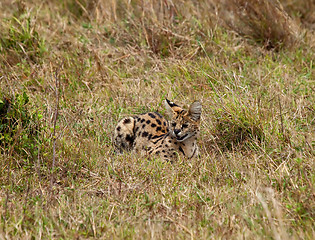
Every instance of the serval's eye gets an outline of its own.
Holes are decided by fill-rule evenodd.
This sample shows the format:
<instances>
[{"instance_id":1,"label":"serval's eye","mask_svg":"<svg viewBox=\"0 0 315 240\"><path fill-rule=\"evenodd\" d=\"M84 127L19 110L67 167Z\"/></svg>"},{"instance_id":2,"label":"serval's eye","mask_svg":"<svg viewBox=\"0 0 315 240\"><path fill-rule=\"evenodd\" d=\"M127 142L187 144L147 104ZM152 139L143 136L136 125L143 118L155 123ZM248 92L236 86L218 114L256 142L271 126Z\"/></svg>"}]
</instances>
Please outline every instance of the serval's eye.
<instances>
[{"instance_id":1,"label":"serval's eye","mask_svg":"<svg viewBox=\"0 0 315 240\"><path fill-rule=\"evenodd\" d=\"M188 127L188 124L183 124L182 127L183 129Z\"/></svg>"}]
</instances>

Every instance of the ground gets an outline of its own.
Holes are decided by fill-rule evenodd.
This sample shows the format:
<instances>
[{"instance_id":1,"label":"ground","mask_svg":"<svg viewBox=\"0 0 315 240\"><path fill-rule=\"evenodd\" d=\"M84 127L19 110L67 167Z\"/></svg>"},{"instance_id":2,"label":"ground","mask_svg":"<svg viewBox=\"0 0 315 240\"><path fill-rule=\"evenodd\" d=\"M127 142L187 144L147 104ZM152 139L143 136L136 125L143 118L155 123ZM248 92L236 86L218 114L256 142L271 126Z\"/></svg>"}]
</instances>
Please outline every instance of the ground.
<instances>
[{"instance_id":1,"label":"ground","mask_svg":"<svg viewBox=\"0 0 315 240\"><path fill-rule=\"evenodd\" d=\"M220 1L215 0L187 1L132 0L92 1L83 0L15 1L3 0L0 4L0 185L0 239L190 239L313 239L315 210L314 173L314 93L315 5L312 0L298 1L281 0L281 2L244 0ZM165 97L187 108L195 99L202 102L201 134L198 143L200 147L200 158L167 163L158 158L151 159L132 153L117 155L113 152L112 135L116 123L123 117L155 110L165 115L163 104Z\"/></svg>"}]
</instances>

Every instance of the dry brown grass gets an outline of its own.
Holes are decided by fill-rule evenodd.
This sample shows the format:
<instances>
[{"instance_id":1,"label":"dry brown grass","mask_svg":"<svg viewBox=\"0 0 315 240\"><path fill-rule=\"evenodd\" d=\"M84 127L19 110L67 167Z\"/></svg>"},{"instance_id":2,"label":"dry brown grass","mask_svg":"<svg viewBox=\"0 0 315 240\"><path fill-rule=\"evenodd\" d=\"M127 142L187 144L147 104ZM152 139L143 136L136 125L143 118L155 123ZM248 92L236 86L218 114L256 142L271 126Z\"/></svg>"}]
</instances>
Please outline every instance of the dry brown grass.
<instances>
[{"instance_id":1,"label":"dry brown grass","mask_svg":"<svg viewBox=\"0 0 315 240\"><path fill-rule=\"evenodd\" d=\"M284 8L292 18L293 18L299 23L301 23L306 27L310 29L315 30L315 17L314 13L315 9L315 2L311 0L300 1L292 0L280 0Z\"/></svg>"},{"instance_id":2,"label":"dry brown grass","mask_svg":"<svg viewBox=\"0 0 315 240\"><path fill-rule=\"evenodd\" d=\"M313 45L314 34L309 27L292 33L291 24L299 26L300 17L287 13L273 1L248 1L248 9L243 1L234 1L228 11L235 16L233 31L221 22L227 20L218 1L167 1L161 0L139 1L135 0L89 1L82 0L44 1L18 1L0 1L1 32L0 39L0 100L10 99L14 110L4 120L2 112L7 112L6 101L0 102L0 136L5 145L0 144L0 216L0 238L15 239L51 238L144 239L313 239L314 235L314 85L314 56ZM203 109L200 141L201 157L187 162L184 158L173 164L165 163L158 159L149 160L134 154L114 155L111 142L112 130L122 116L156 110L164 113L162 102L166 96L181 104L188 104L196 99L202 101ZM8 126L12 128L11 135L5 135L3 129ZM54 119L57 104L59 116L54 129ZM291 2L290 9L298 8L297 3ZM14 125L7 124L12 119L20 124ZM275 47L278 51L268 51L269 47ZM235 32L242 25L244 32ZM281 1L285 10L290 6ZM60 83L58 91L55 75ZM59 91L59 104L56 96Z\"/></svg>"},{"instance_id":3,"label":"dry brown grass","mask_svg":"<svg viewBox=\"0 0 315 240\"><path fill-rule=\"evenodd\" d=\"M282 6L278 1L268 0L264 1L248 0L234 0L232 1L221 1L217 1L221 4L217 4L217 5L225 23L233 30L239 34L263 45L267 49L278 49L284 47L291 47L296 46L301 31L295 21L293 21L285 11Z\"/></svg>"}]
</instances>

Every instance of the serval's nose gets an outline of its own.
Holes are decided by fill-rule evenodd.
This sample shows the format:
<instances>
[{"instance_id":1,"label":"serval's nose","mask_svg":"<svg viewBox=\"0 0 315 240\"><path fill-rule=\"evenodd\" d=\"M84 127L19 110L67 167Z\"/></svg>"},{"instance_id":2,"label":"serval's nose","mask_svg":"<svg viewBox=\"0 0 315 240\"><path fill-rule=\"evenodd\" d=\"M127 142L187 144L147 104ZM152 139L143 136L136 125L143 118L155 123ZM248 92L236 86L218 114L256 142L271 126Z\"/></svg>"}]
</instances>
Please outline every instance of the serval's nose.
<instances>
[{"instance_id":1,"label":"serval's nose","mask_svg":"<svg viewBox=\"0 0 315 240\"><path fill-rule=\"evenodd\" d=\"M179 129L174 129L175 136L176 135L178 135L179 134L181 130Z\"/></svg>"}]
</instances>

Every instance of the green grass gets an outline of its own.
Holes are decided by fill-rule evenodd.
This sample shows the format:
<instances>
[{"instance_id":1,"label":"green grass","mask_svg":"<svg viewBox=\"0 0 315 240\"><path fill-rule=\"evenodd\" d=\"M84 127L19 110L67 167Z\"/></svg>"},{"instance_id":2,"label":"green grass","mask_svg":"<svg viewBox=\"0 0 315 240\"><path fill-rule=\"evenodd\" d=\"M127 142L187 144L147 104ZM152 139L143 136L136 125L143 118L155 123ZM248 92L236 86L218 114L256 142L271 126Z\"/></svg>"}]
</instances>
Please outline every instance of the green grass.
<instances>
[{"instance_id":1,"label":"green grass","mask_svg":"<svg viewBox=\"0 0 315 240\"><path fill-rule=\"evenodd\" d=\"M285 6L275 13L258 19L254 9L270 9L269 1L250 1L252 10L246 9L246 16L240 15L239 8L244 1L233 1L234 5L228 9L219 1L172 1L133 1L116 0L106 4L101 1L69 0L43 3L36 1L15 2L13 8L10 1L4 1L0 6L0 114L0 238L9 239L212 239L313 239L315 211L314 176L314 107L315 45L311 14L314 4L305 0L306 9L291 1L279 1ZM115 156L112 145L112 133L117 121L125 116L151 111L165 112L162 102L166 97L187 107L193 100L201 100L203 107L199 144L201 152L200 159L180 159L171 165L155 157L149 158L132 153ZM229 22L232 15L236 20L233 27ZM286 28L282 27L285 19L289 20ZM273 28L264 35L266 27ZM244 26L249 27L238 32Z\"/></svg>"}]
</instances>

